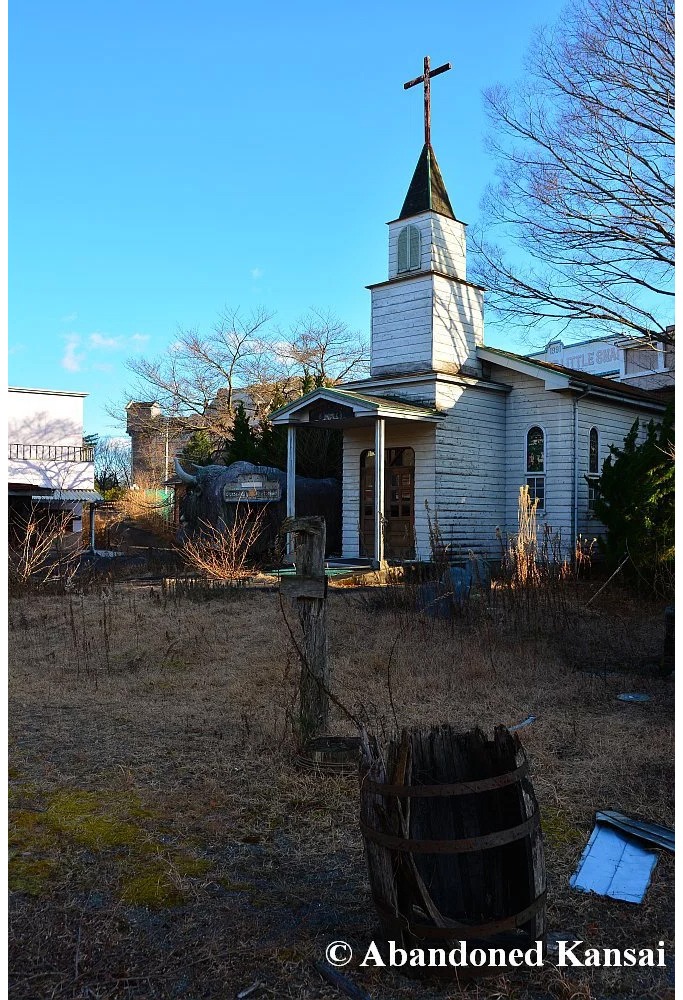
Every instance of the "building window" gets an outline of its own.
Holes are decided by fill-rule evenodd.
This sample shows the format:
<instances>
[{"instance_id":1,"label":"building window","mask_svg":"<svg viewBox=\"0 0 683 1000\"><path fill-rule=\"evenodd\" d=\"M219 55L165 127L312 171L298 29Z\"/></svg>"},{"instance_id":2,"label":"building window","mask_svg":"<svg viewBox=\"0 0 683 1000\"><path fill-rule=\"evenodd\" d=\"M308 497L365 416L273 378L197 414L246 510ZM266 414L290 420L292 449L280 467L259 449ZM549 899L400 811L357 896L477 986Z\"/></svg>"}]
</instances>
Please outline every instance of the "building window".
<instances>
[{"instance_id":1,"label":"building window","mask_svg":"<svg viewBox=\"0 0 683 1000\"><path fill-rule=\"evenodd\" d=\"M589 474L598 475L599 473L599 437L597 427L591 427L589 434Z\"/></svg>"},{"instance_id":2,"label":"building window","mask_svg":"<svg viewBox=\"0 0 683 1000\"><path fill-rule=\"evenodd\" d=\"M593 515L595 511L595 503L599 495L599 433L596 427L591 427L589 435L588 476L586 477L588 484L588 512Z\"/></svg>"},{"instance_id":3,"label":"building window","mask_svg":"<svg viewBox=\"0 0 683 1000\"><path fill-rule=\"evenodd\" d=\"M657 351L651 347L647 346L630 348L625 350L625 374L636 374L653 371L657 370Z\"/></svg>"},{"instance_id":4,"label":"building window","mask_svg":"<svg viewBox=\"0 0 683 1000\"><path fill-rule=\"evenodd\" d=\"M403 273L409 271L420 269L420 230L416 227L411 225L404 228L399 232L398 239L398 262L397 269L398 273Z\"/></svg>"},{"instance_id":5,"label":"building window","mask_svg":"<svg viewBox=\"0 0 683 1000\"><path fill-rule=\"evenodd\" d=\"M588 478L588 510L589 514L594 515L596 502L600 495L599 484L599 479L595 478Z\"/></svg>"},{"instance_id":6,"label":"building window","mask_svg":"<svg viewBox=\"0 0 683 1000\"><path fill-rule=\"evenodd\" d=\"M674 370L675 366L674 343L666 343L664 351L664 367L668 370Z\"/></svg>"},{"instance_id":7,"label":"building window","mask_svg":"<svg viewBox=\"0 0 683 1000\"><path fill-rule=\"evenodd\" d=\"M545 435L543 429L537 425L527 431L526 446L526 483L529 490L529 498L532 503L536 501L538 510L545 510Z\"/></svg>"}]
</instances>

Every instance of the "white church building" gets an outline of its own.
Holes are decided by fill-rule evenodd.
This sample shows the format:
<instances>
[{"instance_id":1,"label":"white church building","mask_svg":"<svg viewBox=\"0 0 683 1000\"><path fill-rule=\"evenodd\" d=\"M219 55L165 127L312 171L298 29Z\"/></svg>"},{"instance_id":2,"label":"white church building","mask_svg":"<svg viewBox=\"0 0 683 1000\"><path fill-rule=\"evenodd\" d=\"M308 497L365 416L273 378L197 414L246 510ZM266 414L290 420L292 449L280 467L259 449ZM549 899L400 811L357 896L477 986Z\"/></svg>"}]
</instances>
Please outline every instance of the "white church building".
<instances>
[{"instance_id":1,"label":"white church building","mask_svg":"<svg viewBox=\"0 0 683 1000\"><path fill-rule=\"evenodd\" d=\"M495 531L516 532L519 490L525 484L538 504L538 523L561 537L568 553L579 534L592 537L602 529L594 516L595 482L612 443L620 446L637 416L642 424L661 418L666 405L657 394L610 378L485 346L484 332L484 289L466 280L466 225L455 216L430 141L424 144L399 217L388 224L388 275L371 286L371 378L313 391L273 413L273 424L288 426L288 484L293 487L297 434L312 426L337 426L343 433L343 558L369 558L376 562L430 558L430 525L437 517L440 534L455 556L472 551L486 559L501 554ZM293 515L294 488L288 488L288 514Z\"/></svg>"}]
</instances>

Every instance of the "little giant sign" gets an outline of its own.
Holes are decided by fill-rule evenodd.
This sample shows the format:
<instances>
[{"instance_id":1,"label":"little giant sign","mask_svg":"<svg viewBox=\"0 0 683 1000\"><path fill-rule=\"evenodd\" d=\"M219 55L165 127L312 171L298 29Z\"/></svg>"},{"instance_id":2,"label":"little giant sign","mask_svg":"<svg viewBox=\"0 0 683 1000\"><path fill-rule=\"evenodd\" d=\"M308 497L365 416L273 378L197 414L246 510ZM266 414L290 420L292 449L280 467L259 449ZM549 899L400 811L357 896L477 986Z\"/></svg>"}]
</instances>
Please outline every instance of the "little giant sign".
<instances>
[{"instance_id":1,"label":"little giant sign","mask_svg":"<svg viewBox=\"0 0 683 1000\"><path fill-rule=\"evenodd\" d=\"M233 483L226 484L223 488L223 498L226 503L237 503L241 502L254 503L262 503L281 500L282 488L280 481L270 480L264 475L251 473Z\"/></svg>"}]
</instances>

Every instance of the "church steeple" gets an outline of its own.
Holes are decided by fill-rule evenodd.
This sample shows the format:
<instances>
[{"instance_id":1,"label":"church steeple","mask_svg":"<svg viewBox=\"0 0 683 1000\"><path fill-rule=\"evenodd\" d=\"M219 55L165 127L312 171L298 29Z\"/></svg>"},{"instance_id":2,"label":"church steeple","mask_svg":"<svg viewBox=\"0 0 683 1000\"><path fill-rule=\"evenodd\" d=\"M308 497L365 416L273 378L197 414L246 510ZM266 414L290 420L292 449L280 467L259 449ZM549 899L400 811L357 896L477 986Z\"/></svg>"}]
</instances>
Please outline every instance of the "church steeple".
<instances>
[{"instance_id":1,"label":"church steeple","mask_svg":"<svg viewBox=\"0 0 683 1000\"><path fill-rule=\"evenodd\" d=\"M371 372L373 376L423 372L462 373L477 376L481 370L476 348L483 342L483 290L466 280L466 226L455 217L431 143L430 78L451 68L449 63L431 71L429 58L425 57L423 75L404 85L405 90L420 83L424 85L425 141L399 217L389 224L388 280L369 286L372 293L372 349Z\"/></svg>"},{"instance_id":2,"label":"church steeple","mask_svg":"<svg viewBox=\"0 0 683 1000\"><path fill-rule=\"evenodd\" d=\"M436 212L449 218L456 220L433 149L430 144L425 143L421 153L399 216L399 221L427 211Z\"/></svg>"}]
</instances>

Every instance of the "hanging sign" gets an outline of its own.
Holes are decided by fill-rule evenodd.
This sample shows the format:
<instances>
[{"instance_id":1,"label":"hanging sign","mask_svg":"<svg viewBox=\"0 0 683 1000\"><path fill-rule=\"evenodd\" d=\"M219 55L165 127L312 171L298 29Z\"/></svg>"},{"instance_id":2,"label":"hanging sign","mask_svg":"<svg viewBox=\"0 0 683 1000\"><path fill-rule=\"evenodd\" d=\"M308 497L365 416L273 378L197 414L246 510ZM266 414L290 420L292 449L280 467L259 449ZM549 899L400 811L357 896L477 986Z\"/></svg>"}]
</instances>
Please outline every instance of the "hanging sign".
<instances>
[{"instance_id":1,"label":"hanging sign","mask_svg":"<svg viewBox=\"0 0 683 1000\"><path fill-rule=\"evenodd\" d=\"M331 423L340 420L346 420L354 418L354 412L352 407L347 406L334 402L322 400L311 405L309 409L309 421L312 423Z\"/></svg>"}]
</instances>

